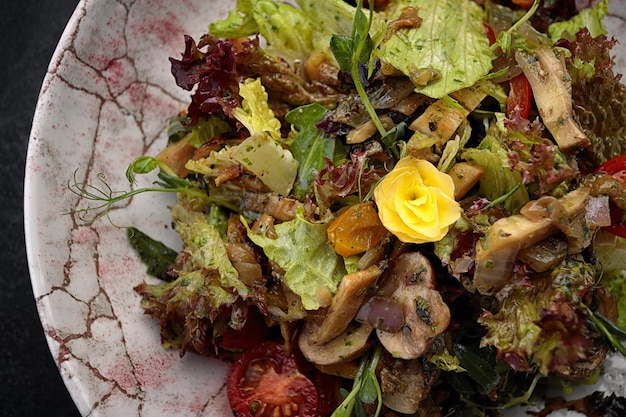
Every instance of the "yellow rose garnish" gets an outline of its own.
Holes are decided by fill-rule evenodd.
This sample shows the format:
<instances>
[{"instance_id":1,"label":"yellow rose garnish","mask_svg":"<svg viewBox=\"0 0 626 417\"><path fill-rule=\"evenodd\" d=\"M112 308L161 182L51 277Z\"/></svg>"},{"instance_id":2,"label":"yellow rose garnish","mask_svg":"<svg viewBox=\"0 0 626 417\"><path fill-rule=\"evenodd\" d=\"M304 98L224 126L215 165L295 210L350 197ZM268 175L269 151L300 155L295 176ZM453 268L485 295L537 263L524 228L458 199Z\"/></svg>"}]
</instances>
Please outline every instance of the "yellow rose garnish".
<instances>
[{"instance_id":1,"label":"yellow rose garnish","mask_svg":"<svg viewBox=\"0 0 626 417\"><path fill-rule=\"evenodd\" d=\"M428 161L408 156L399 161L391 172L385 175L374 191L374 198L379 210L379 217L384 226L400 240L409 243L419 243L434 242L443 238L448 231L450 226L460 217L461 211L459 204L454 198L454 184L450 176L440 171Z\"/></svg>"}]
</instances>

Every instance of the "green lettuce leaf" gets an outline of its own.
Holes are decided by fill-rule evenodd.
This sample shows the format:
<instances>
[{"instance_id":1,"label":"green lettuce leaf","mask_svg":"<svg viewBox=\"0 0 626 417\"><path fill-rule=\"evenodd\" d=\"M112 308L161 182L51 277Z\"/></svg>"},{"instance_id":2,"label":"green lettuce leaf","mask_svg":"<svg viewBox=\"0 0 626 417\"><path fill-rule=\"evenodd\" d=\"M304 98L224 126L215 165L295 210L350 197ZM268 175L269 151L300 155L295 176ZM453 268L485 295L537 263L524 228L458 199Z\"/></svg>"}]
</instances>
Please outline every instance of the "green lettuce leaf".
<instances>
[{"instance_id":1,"label":"green lettuce leaf","mask_svg":"<svg viewBox=\"0 0 626 417\"><path fill-rule=\"evenodd\" d=\"M246 127L251 135L263 132L267 133L272 139L281 141L281 123L275 116L268 103L268 95L260 79L248 78L239 84L239 94L242 98L241 107L238 107L233 110L233 116Z\"/></svg>"},{"instance_id":2,"label":"green lettuce leaf","mask_svg":"<svg viewBox=\"0 0 626 417\"><path fill-rule=\"evenodd\" d=\"M608 33L602 22L604 17L608 14L608 0L601 0L592 7L584 9L572 19L565 21L552 23L548 28L548 34L554 42L564 37L569 39L574 38L577 32L581 29L585 27L589 30L592 38Z\"/></svg>"},{"instance_id":3,"label":"green lettuce leaf","mask_svg":"<svg viewBox=\"0 0 626 417\"><path fill-rule=\"evenodd\" d=\"M401 10L403 5L416 7L422 20L420 27L398 31L379 48L378 57L411 78L415 74L426 70L438 72L440 77L425 85L416 85L416 91L434 98L440 98L450 93L472 85L491 71L493 57L483 24L485 17L483 9L471 0L448 0L421 2L402 0L396 10Z\"/></svg>"},{"instance_id":4,"label":"green lettuce leaf","mask_svg":"<svg viewBox=\"0 0 626 417\"><path fill-rule=\"evenodd\" d=\"M286 121L294 126L298 130L298 134L291 145L290 149L295 159L298 163L298 172L294 186L293 194L299 197L303 197L306 193L316 174L325 166L324 158L332 159L335 147L335 140L324 133L315 127L315 123L321 119L326 112L326 108L319 104L312 104L299 107L286 114Z\"/></svg>"},{"instance_id":5,"label":"green lettuce leaf","mask_svg":"<svg viewBox=\"0 0 626 417\"><path fill-rule=\"evenodd\" d=\"M255 34L260 30L253 14L255 1L253 0L237 0L235 8L230 10L227 17L222 20L214 22L209 25L209 34L222 38L232 38L247 37Z\"/></svg>"},{"instance_id":6,"label":"green lettuce leaf","mask_svg":"<svg viewBox=\"0 0 626 417\"><path fill-rule=\"evenodd\" d=\"M238 273L229 259L218 228L221 221L214 215L208 216L197 210L205 207L197 207L197 202L180 194L178 203L172 207L172 218L176 229L179 233L182 240L182 252L187 255L181 265L177 263L178 275L174 281L163 281L157 284L143 283L134 288L142 297L141 305L145 312L159 320L163 345L169 348L180 348L183 354L188 348L202 354L215 354L211 339L212 326L219 322L224 326L230 326L234 328L238 325L227 313L237 303L249 296L249 288L239 280Z\"/></svg>"},{"instance_id":7,"label":"green lettuce leaf","mask_svg":"<svg viewBox=\"0 0 626 417\"><path fill-rule=\"evenodd\" d=\"M234 299L230 298L237 295L244 297L248 295L248 288L239 279L238 273L230 261L224 244L218 226L209 223L207 216L202 213L188 210L183 204L179 203L172 207L172 216L176 230L180 236L183 245L183 249L188 255L181 272L181 276L188 272L194 272L212 269L219 271L218 276L209 285L220 287L210 290L219 292L218 289L227 289L229 294L223 302L219 297L209 302L216 307L224 303L230 304Z\"/></svg>"},{"instance_id":8,"label":"green lettuce leaf","mask_svg":"<svg viewBox=\"0 0 626 417\"><path fill-rule=\"evenodd\" d=\"M290 192L297 174L298 164L294 159L290 151L284 148L265 134L261 133L257 133L247 138L240 144L232 148L232 158L237 161L247 169L253 173L266 185L273 191L284 196L288 196Z\"/></svg>"},{"instance_id":9,"label":"green lettuce leaf","mask_svg":"<svg viewBox=\"0 0 626 417\"><path fill-rule=\"evenodd\" d=\"M257 245L261 247L268 258L277 264L285 271L284 280L289 289L301 297L303 307L307 310L318 310L321 306L318 296L321 290L328 290L332 295L336 292L338 283L346 273L345 267L341 258L328 243L327 234L327 225L308 222L303 216L303 208L298 208L296 219L275 225L275 230L278 237L274 239L266 236L254 234L248 227L248 237ZM247 225L246 221L242 220Z\"/></svg>"},{"instance_id":10,"label":"green lettuce leaf","mask_svg":"<svg viewBox=\"0 0 626 417\"><path fill-rule=\"evenodd\" d=\"M477 148L470 148L463 152L461 158L485 169L485 174L481 179L479 183L480 188L479 192L487 198L492 201L504 195L513 189L517 185L522 183L522 178L520 173L511 170L506 150L493 135L487 135ZM530 200L526 188L522 186L507 199L503 203L505 208L509 213L513 213Z\"/></svg>"},{"instance_id":11,"label":"green lettuce leaf","mask_svg":"<svg viewBox=\"0 0 626 417\"><path fill-rule=\"evenodd\" d=\"M189 144L197 148L216 136L218 136L230 131L231 127L227 122L212 115L210 115L208 119L201 119L194 125L190 128L190 132L187 141Z\"/></svg>"},{"instance_id":12,"label":"green lettuce leaf","mask_svg":"<svg viewBox=\"0 0 626 417\"><path fill-rule=\"evenodd\" d=\"M231 38L246 37L260 33L267 42L266 50L272 55L282 57L290 63L296 60L305 60L315 48L313 44L314 35L317 36L315 26L303 11L287 3L269 0L238 0L236 9L231 11L226 19L209 24L209 34L223 38Z\"/></svg>"}]
</instances>

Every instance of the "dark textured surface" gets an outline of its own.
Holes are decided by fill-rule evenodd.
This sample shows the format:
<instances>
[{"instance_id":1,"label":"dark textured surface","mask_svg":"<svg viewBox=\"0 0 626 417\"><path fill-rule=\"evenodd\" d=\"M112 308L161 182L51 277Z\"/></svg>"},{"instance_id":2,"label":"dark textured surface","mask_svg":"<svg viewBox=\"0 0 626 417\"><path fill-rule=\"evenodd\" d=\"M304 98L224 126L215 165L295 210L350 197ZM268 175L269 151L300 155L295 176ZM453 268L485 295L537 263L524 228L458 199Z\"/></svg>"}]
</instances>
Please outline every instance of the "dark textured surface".
<instances>
[{"instance_id":1,"label":"dark textured surface","mask_svg":"<svg viewBox=\"0 0 626 417\"><path fill-rule=\"evenodd\" d=\"M27 267L23 228L23 178L28 139L37 97L51 57L64 28L79 0L1 0L0 5L0 31L2 63L0 69L0 212L2 244L0 254L2 277L0 287L0 354L2 358L0 368L0 415L8 417L17 416L59 416L70 417L79 415L62 381L48 348L36 309Z\"/></svg>"}]
</instances>

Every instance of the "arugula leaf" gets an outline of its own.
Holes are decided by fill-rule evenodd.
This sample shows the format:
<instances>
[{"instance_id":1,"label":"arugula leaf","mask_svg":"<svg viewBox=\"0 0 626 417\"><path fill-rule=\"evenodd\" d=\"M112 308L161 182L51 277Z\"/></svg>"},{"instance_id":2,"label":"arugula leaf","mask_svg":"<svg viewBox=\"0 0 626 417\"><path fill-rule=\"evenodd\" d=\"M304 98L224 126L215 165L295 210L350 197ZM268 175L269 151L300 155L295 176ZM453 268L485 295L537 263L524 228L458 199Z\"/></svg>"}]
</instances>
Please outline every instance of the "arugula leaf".
<instances>
[{"instance_id":1,"label":"arugula leaf","mask_svg":"<svg viewBox=\"0 0 626 417\"><path fill-rule=\"evenodd\" d=\"M347 72L351 72L352 68L352 63L354 47L354 40L352 37L341 35L333 35L330 41L331 49L338 64L341 70Z\"/></svg>"},{"instance_id":2,"label":"arugula leaf","mask_svg":"<svg viewBox=\"0 0 626 417\"><path fill-rule=\"evenodd\" d=\"M325 167L325 158L332 158L335 147L335 140L315 127L315 123L321 119L326 112L326 108L319 104L314 103L309 105L302 106L288 112L285 117L286 121L298 129L298 135L291 145L290 149L294 158L298 163L298 172L293 190L293 194L299 197L303 197L306 193L313 180L319 171Z\"/></svg>"},{"instance_id":3,"label":"arugula leaf","mask_svg":"<svg viewBox=\"0 0 626 417\"><path fill-rule=\"evenodd\" d=\"M157 277L161 277L167 273L174 263L178 254L175 250L171 249L161 242L154 239L138 229L130 226L127 230L127 237L131 246L136 250L142 261L147 265L147 274Z\"/></svg>"},{"instance_id":4,"label":"arugula leaf","mask_svg":"<svg viewBox=\"0 0 626 417\"><path fill-rule=\"evenodd\" d=\"M411 78L414 72L426 69L438 71L441 77L424 86L416 85L416 91L437 99L457 90L470 86L487 75L491 69L493 56L484 28L485 13L481 6L470 0L441 0L420 3L418 13L422 20L420 27L397 31L379 48L378 57ZM411 4L409 0L401 0L397 9L401 10L403 4Z\"/></svg>"},{"instance_id":5,"label":"arugula leaf","mask_svg":"<svg viewBox=\"0 0 626 417\"><path fill-rule=\"evenodd\" d=\"M460 366L465 369L470 377L479 385L481 393L488 393L500 382L500 376L495 372L494 367L488 360L480 354L472 351L463 345L457 344L453 346L454 355L459 358ZM485 354L487 351L485 348L478 352Z\"/></svg>"}]
</instances>

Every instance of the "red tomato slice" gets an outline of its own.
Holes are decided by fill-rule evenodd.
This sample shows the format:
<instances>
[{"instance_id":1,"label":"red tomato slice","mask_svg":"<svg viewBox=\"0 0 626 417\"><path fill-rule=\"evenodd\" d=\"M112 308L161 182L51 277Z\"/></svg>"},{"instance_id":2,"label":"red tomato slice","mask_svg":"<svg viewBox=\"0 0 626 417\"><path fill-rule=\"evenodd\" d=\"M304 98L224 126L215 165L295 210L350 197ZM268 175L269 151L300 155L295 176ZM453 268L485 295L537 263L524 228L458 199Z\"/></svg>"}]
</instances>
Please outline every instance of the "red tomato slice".
<instances>
[{"instance_id":1,"label":"red tomato slice","mask_svg":"<svg viewBox=\"0 0 626 417\"><path fill-rule=\"evenodd\" d=\"M597 168L596 172L601 173L609 174L625 183L626 183L626 155L622 155L609 160ZM604 228L606 230L613 234L626 239L626 224L622 221L624 217L624 213L613 205L611 208L611 217L612 225Z\"/></svg>"},{"instance_id":2,"label":"red tomato slice","mask_svg":"<svg viewBox=\"0 0 626 417\"><path fill-rule=\"evenodd\" d=\"M518 117L525 119L528 117L532 103L532 90L528 80L524 74L521 73L509 80L510 90L506 104L508 117L511 119Z\"/></svg>"},{"instance_id":3,"label":"red tomato slice","mask_svg":"<svg viewBox=\"0 0 626 417\"><path fill-rule=\"evenodd\" d=\"M597 168L596 172L604 173L609 174L617 178L626 183L626 155L622 155L611 159L606 162Z\"/></svg>"},{"instance_id":4,"label":"red tomato slice","mask_svg":"<svg viewBox=\"0 0 626 417\"><path fill-rule=\"evenodd\" d=\"M230 405L236 417L318 417L318 396L316 388L310 380L298 370L296 359L294 355L285 353L284 346L276 342L269 341L258 345L244 353L233 365L229 373L227 381L227 393Z\"/></svg>"}]
</instances>

